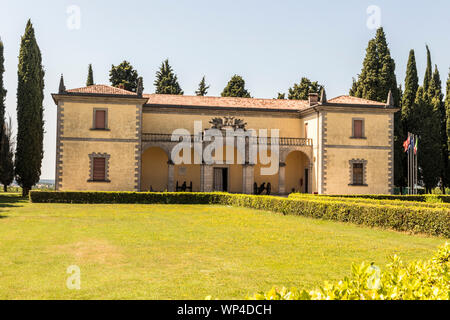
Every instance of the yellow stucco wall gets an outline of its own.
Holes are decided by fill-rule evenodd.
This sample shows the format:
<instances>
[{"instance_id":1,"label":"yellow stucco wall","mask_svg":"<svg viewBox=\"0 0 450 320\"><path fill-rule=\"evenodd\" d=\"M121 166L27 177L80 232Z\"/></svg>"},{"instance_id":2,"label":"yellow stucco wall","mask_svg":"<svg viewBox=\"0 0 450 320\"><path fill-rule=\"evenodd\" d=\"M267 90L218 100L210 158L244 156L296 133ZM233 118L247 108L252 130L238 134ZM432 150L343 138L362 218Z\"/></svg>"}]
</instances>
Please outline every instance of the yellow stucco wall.
<instances>
[{"instance_id":1,"label":"yellow stucco wall","mask_svg":"<svg viewBox=\"0 0 450 320\"><path fill-rule=\"evenodd\" d=\"M81 141L64 141L63 154L62 186L61 190L90 190L113 191L132 191L135 187L135 162L134 157L135 143L119 143L103 142ZM109 164L109 178L110 182L88 182L90 175L89 153L106 153L110 155Z\"/></svg>"},{"instance_id":2,"label":"yellow stucco wall","mask_svg":"<svg viewBox=\"0 0 450 320\"><path fill-rule=\"evenodd\" d=\"M141 107L134 102L128 102L123 99L115 99L115 100L91 97L78 100L69 98L65 101L61 102L59 108L62 127L62 134L60 138L60 162L60 185L59 190L106 190L129 191L136 190L137 182L135 175L137 171L137 166L135 157L139 144L137 129L137 116ZM109 182L87 182L90 178L90 159L88 155L92 153L109 154ZM95 108L107 109L107 126L109 130L91 130L93 126L93 113Z\"/></svg>"},{"instance_id":3,"label":"yellow stucco wall","mask_svg":"<svg viewBox=\"0 0 450 320\"><path fill-rule=\"evenodd\" d=\"M170 112L161 111L142 113L142 132L171 134L175 129L184 128L193 133L194 120L201 120L203 130L210 127L209 121L214 117L233 116L245 120L248 129L280 129L280 137L305 137L304 123L308 124L307 137L313 140L311 180L312 187L308 192L320 192L323 177L322 160L325 164L325 185L324 193L332 194L355 193L389 193L389 169L390 137L392 121L391 113L325 111L326 117L319 116L314 112L301 118L290 115L275 115L271 113L246 113L241 115L224 111L222 115L213 110L182 112L175 109ZM141 105L125 100L85 98L81 100L68 99L60 104L63 127L61 139L61 190L136 190L137 170L136 152L139 147L139 140L136 115L139 115ZM150 148L142 152L140 179L140 190L145 191L151 188L155 191L168 190L168 156L162 149ZM310 162L309 155L297 151L289 154L285 161L285 192L297 191L304 192L306 183L304 173ZM109 183L101 182L88 182L90 173L89 153L106 153L110 156L109 165ZM201 168L199 164L180 164L174 166L174 184L193 181L193 191L201 191ZM367 161L367 187L350 186L350 159L363 159ZM243 168L241 164L222 164L229 168L229 192L243 192ZM92 130L94 108L108 109L108 131ZM274 193L278 191L279 175L261 176L261 166L258 162L254 167L254 181L259 185L264 182L270 182ZM366 139L352 139L352 118L364 119L364 131ZM327 135L323 141L322 132ZM322 124L327 128L322 131ZM322 148L325 154L322 159Z\"/></svg>"},{"instance_id":4,"label":"yellow stucco wall","mask_svg":"<svg viewBox=\"0 0 450 320\"><path fill-rule=\"evenodd\" d=\"M136 138L136 112L139 106L125 103L109 102L98 102L96 100L83 102L64 102L64 137L71 137L98 138L120 138L125 139ZM93 112L94 108L107 109L108 125L109 131L91 130L93 125Z\"/></svg>"},{"instance_id":5,"label":"yellow stucco wall","mask_svg":"<svg viewBox=\"0 0 450 320\"><path fill-rule=\"evenodd\" d=\"M326 194L389 194L388 181L388 151L384 150L364 150L364 151L349 149L335 149L327 151L328 167L326 177ZM350 182L350 166L349 159L363 159L367 160L367 178L366 182L367 186L349 186Z\"/></svg>"},{"instance_id":6,"label":"yellow stucco wall","mask_svg":"<svg viewBox=\"0 0 450 320\"><path fill-rule=\"evenodd\" d=\"M141 168L141 191L150 191L150 187L154 191L168 191L168 163L167 165L168 158L165 152L160 148L156 147L152 147L144 151L141 159L142 163Z\"/></svg>"},{"instance_id":7,"label":"yellow stucco wall","mask_svg":"<svg viewBox=\"0 0 450 320\"><path fill-rule=\"evenodd\" d=\"M392 133L390 126L392 123L392 114L386 113L375 114L373 113L340 113L328 112L326 116L326 123L327 133L325 149L326 158L325 163L326 168L325 181L325 193L330 194L385 194L390 193L389 184L390 179L389 174L389 158L391 150L391 145L390 136ZM366 171L366 182L367 186L351 186L350 161L351 159L367 160ZM364 119L364 133L365 139L352 139L352 118Z\"/></svg>"},{"instance_id":8,"label":"yellow stucco wall","mask_svg":"<svg viewBox=\"0 0 450 320\"><path fill-rule=\"evenodd\" d=\"M214 117L219 117L216 113L192 114L177 114L175 110L171 113L143 113L143 132L152 133L161 133L170 134L176 129L182 128L186 129L192 133L194 132L194 121L201 121L203 130L211 127L210 121ZM280 117L257 115L255 113L255 116L243 115L235 117L245 120L248 129L257 129L262 128L268 130L268 135L270 135L270 129L280 129L280 136L287 137L303 137L304 133L302 120L298 118ZM222 116L229 116L225 111Z\"/></svg>"}]
</instances>

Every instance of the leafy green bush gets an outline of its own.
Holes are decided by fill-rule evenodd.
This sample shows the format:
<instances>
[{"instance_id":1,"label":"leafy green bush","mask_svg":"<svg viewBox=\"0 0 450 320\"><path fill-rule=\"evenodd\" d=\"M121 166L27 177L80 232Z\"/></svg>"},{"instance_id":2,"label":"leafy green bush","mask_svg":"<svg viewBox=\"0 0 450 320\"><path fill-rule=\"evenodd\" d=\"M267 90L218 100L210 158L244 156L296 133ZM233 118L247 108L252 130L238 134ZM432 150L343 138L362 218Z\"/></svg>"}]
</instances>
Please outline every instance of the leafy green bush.
<instances>
[{"instance_id":1,"label":"leafy green bush","mask_svg":"<svg viewBox=\"0 0 450 320\"><path fill-rule=\"evenodd\" d=\"M429 261L413 261L405 265L397 255L392 257L390 263L386 265L385 270L379 270L366 263L352 265L351 276L345 278L337 283L326 282L322 287L309 291L294 288L290 289L283 288L279 290L275 288L267 292L258 293L247 298L257 300L450 300L450 243L445 243Z\"/></svg>"},{"instance_id":2,"label":"leafy green bush","mask_svg":"<svg viewBox=\"0 0 450 320\"><path fill-rule=\"evenodd\" d=\"M445 208L437 208L402 206L340 201L336 199L321 197L298 199L292 199L280 197L221 193L189 193L183 192L179 193L165 192L160 193L142 192L57 192L31 191L30 196L31 202L84 203L102 203L185 204L218 204L245 207L281 213L287 215L299 215L308 217L347 222L374 227L379 227L416 233L422 233L450 237L450 210Z\"/></svg>"}]
</instances>

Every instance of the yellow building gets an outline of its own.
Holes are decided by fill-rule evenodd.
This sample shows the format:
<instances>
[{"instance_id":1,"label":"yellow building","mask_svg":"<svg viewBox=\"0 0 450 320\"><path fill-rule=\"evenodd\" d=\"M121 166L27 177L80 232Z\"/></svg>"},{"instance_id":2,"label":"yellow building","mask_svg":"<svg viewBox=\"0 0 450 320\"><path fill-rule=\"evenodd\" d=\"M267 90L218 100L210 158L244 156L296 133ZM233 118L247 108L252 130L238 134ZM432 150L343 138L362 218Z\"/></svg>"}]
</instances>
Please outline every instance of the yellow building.
<instances>
[{"instance_id":1,"label":"yellow building","mask_svg":"<svg viewBox=\"0 0 450 320\"><path fill-rule=\"evenodd\" d=\"M311 93L308 100L288 100L143 94L139 87L136 93L105 85L96 85L67 91L61 78L59 92L52 95L57 108L56 190L167 191L185 190L200 191L227 191L237 193L285 194L293 192L328 194L387 194L393 192L393 132L395 108L390 94L386 104L348 96L341 96L328 100L323 90L321 97ZM218 149L212 144L220 138L210 137L210 132L223 132L225 144ZM208 152L214 157L212 163L207 156ZM267 129L267 139L263 136Z\"/></svg>"}]
</instances>

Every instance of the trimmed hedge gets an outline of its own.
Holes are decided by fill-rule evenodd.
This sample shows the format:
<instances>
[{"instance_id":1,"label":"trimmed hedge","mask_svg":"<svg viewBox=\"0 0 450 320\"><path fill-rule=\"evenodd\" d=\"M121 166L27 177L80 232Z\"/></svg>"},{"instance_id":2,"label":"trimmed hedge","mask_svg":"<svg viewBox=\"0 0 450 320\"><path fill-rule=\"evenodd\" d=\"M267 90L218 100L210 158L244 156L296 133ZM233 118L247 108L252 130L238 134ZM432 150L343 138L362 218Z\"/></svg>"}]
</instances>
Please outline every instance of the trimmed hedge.
<instances>
[{"instance_id":1,"label":"trimmed hedge","mask_svg":"<svg viewBox=\"0 0 450 320\"><path fill-rule=\"evenodd\" d=\"M174 193L170 192L162 193L140 192L60 192L30 191L30 201L38 203L131 203L154 204L216 204L245 207L281 213L285 215L297 215L352 223L374 227L379 227L411 232L450 237L450 210L443 208L411 207L348 202L319 197L314 198L294 199L279 197L221 193Z\"/></svg>"},{"instance_id":2,"label":"trimmed hedge","mask_svg":"<svg viewBox=\"0 0 450 320\"><path fill-rule=\"evenodd\" d=\"M332 197L355 198L362 198L378 200L395 200L406 201L429 202L439 202L450 203L450 195L425 194L427 195L319 195L319 197Z\"/></svg>"},{"instance_id":3,"label":"trimmed hedge","mask_svg":"<svg viewBox=\"0 0 450 320\"><path fill-rule=\"evenodd\" d=\"M289 199L307 199L323 201L325 199L347 202L353 202L364 203L379 204L399 206L425 207L434 208L450 208L450 203L438 202L429 202L431 201L423 202L415 201L393 200L379 200L367 198L350 197L326 196L314 196L307 194L293 193L289 195Z\"/></svg>"}]
</instances>

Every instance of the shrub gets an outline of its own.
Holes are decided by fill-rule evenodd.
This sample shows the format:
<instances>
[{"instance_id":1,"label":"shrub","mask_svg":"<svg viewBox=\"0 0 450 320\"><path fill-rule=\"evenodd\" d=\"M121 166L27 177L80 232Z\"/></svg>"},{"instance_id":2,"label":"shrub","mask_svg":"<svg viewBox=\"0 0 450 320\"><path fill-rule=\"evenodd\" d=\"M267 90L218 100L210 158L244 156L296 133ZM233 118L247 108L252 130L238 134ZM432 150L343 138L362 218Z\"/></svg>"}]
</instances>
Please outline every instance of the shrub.
<instances>
[{"instance_id":1,"label":"shrub","mask_svg":"<svg viewBox=\"0 0 450 320\"><path fill-rule=\"evenodd\" d=\"M425 202L429 199L433 199L431 201L439 200L441 202L450 203L450 195L439 195L435 194L417 195L382 195L376 194L378 195L319 195L316 197L334 197L357 198L362 198L380 200L393 200L410 201Z\"/></svg>"},{"instance_id":2,"label":"shrub","mask_svg":"<svg viewBox=\"0 0 450 320\"><path fill-rule=\"evenodd\" d=\"M322 287L309 291L294 288L290 289L283 288L279 290L274 288L267 292L262 292L246 298L256 300L450 300L450 243L445 243L429 261L414 261L404 265L399 256L394 256L390 259L390 263L386 265L385 270L379 270L366 263L352 265L351 276L345 278L337 283L325 283Z\"/></svg>"},{"instance_id":3,"label":"shrub","mask_svg":"<svg viewBox=\"0 0 450 320\"><path fill-rule=\"evenodd\" d=\"M351 197L325 196L312 196L308 194L294 193L289 195L289 199L314 199L318 200L331 199L338 201L351 202L365 203L378 204L390 205L405 206L418 207L441 208L450 208L450 203L445 203L440 199L436 197L427 197L424 202L414 201L392 200L381 200L366 198Z\"/></svg>"},{"instance_id":4,"label":"shrub","mask_svg":"<svg viewBox=\"0 0 450 320\"><path fill-rule=\"evenodd\" d=\"M443 208L437 208L402 206L340 201L336 199L321 197L307 198L299 200L272 196L262 196L239 194L217 193L176 193L168 192L164 193L136 192L57 192L31 191L30 198L32 202L83 203L132 203L155 204L218 204L245 207L281 213L287 215L299 215L308 217L347 222L374 227L379 227L393 229L399 231L405 231L450 237L450 210Z\"/></svg>"}]
</instances>

